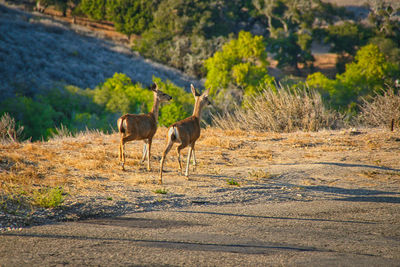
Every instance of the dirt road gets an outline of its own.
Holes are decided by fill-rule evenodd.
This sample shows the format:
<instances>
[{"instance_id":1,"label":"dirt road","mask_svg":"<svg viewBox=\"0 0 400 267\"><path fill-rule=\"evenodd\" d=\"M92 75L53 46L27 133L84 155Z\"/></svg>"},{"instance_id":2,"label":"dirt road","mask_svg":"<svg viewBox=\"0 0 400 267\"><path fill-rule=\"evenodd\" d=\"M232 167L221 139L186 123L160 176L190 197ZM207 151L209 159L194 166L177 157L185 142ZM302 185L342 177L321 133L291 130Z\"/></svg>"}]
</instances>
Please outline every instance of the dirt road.
<instances>
[{"instance_id":1,"label":"dirt road","mask_svg":"<svg viewBox=\"0 0 400 267\"><path fill-rule=\"evenodd\" d=\"M356 200L345 200L313 201L307 202L291 201L279 203L262 203L247 205L200 206L187 209L176 209L128 214L124 216L104 219L96 219L34 227L22 230L3 233L0 237L0 266L31 266L76 265L107 266L155 266L278 266L399 266L400 258L400 227L399 204L381 200L360 201Z\"/></svg>"}]
</instances>

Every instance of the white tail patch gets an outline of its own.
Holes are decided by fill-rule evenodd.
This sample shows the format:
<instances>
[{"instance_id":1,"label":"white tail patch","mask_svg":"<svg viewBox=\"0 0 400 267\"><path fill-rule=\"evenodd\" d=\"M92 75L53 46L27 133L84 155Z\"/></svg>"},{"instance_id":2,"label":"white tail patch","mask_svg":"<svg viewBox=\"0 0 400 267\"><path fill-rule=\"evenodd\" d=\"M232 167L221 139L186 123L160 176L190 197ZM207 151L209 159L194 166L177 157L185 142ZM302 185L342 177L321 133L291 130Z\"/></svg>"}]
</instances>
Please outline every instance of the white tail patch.
<instances>
[{"instance_id":1,"label":"white tail patch","mask_svg":"<svg viewBox=\"0 0 400 267\"><path fill-rule=\"evenodd\" d=\"M172 141L176 141L181 142L179 134L179 132L176 127L171 127L168 132L168 136L171 141L172 138ZM172 137L173 135L174 137L174 138Z\"/></svg>"}]
</instances>

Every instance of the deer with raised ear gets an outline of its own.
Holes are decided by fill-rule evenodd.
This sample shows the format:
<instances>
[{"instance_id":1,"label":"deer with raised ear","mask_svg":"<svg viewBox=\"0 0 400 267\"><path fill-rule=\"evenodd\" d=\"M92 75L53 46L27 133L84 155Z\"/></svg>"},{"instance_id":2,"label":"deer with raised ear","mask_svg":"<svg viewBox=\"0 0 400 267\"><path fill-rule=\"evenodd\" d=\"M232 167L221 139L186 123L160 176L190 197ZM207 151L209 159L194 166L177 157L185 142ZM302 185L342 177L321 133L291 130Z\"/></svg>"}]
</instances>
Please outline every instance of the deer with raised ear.
<instances>
[{"instance_id":1,"label":"deer with raised ear","mask_svg":"<svg viewBox=\"0 0 400 267\"><path fill-rule=\"evenodd\" d=\"M187 118L177 122L173 124L168 128L167 135L167 143L161 159L160 165L160 169L159 184L162 184L162 179L163 167L166 156L172 147L174 143L180 143L176 150L178 155L179 170L182 171L182 167L180 153L181 150L189 145L185 175L187 178L189 174L189 167L191 155L193 154L193 165L196 166L195 147L195 143L200 135L200 119L202 108L207 105L211 104L208 99L209 89L208 89L200 95L191 83L191 90L195 100L193 115Z\"/></svg>"},{"instance_id":2,"label":"deer with raised ear","mask_svg":"<svg viewBox=\"0 0 400 267\"><path fill-rule=\"evenodd\" d=\"M121 163L122 170L124 170L125 158L125 153L124 149L125 143L134 140L144 140L145 143L143 149L143 153L141 163L143 163L147 155L147 170L150 171L151 170L150 163L150 155L152 140L157 130L158 117L159 113L159 107L162 102L170 101L172 97L158 89L158 86L155 82L150 88L153 92L154 96L153 98L154 100L152 109L149 113L145 114L126 114L120 117L117 122L118 129L121 137L120 141L119 152L119 160Z\"/></svg>"}]
</instances>

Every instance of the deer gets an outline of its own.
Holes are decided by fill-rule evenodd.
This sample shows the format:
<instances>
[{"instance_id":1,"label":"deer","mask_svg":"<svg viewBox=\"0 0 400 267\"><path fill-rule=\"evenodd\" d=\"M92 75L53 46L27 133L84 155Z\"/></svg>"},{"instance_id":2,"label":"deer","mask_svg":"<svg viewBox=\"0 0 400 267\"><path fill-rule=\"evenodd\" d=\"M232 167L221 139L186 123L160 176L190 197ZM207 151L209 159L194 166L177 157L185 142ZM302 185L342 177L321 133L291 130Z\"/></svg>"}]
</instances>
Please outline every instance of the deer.
<instances>
[{"instance_id":1,"label":"deer","mask_svg":"<svg viewBox=\"0 0 400 267\"><path fill-rule=\"evenodd\" d=\"M152 90L154 95L153 100L153 105L152 109L149 113L145 114L126 114L120 117L117 121L118 130L120 134L119 159L121 166L122 170L124 170L125 160L125 143L134 140L144 140L143 154L140 162L142 165L147 155L147 170L150 171L151 170L150 161L150 155L152 140L157 130L158 119L159 111L159 107L162 102L169 102L172 98L171 96L161 91L156 83L154 83L150 86L150 90Z\"/></svg>"},{"instance_id":2,"label":"deer","mask_svg":"<svg viewBox=\"0 0 400 267\"><path fill-rule=\"evenodd\" d=\"M167 138L166 146L163 153L161 158L160 165L159 184L162 184L163 167L166 156L172 147L174 143L179 143L179 145L176 149L178 156L179 170L182 175L182 165L181 161L180 152L183 148L189 146L185 175L189 179L189 168L191 155L193 154L193 165L196 166L195 147L195 143L200 136L200 122L201 112L204 106L212 104L208 99L209 89L208 89L200 95L191 83L191 91L195 99L195 103L193 112L192 116L177 122L173 124L168 128L167 133Z\"/></svg>"}]
</instances>

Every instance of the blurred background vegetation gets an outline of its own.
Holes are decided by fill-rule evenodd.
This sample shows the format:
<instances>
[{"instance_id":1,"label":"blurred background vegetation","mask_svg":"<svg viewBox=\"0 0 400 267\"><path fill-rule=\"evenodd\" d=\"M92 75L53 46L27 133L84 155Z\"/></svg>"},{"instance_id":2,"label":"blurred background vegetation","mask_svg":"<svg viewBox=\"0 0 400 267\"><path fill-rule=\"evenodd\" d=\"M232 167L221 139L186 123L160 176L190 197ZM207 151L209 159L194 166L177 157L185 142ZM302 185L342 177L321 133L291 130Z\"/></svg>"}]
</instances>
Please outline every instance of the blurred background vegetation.
<instances>
[{"instance_id":1,"label":"blurred background vegetation","mask_svg":"<svg viewBox=\"0 0 400 267\"><path fill-rule=\"evenodd\" d=\"M126 35L132 40L132 48L143 56L181 70L185 73L204 80L205 87L210 88L216 116L219 120L240 120L245 114L265 112L272 109L262 109L270 104L265 91L275 92L278 97L287 98L287 93L305 100L309 95L324 114L330 110L334 116L327 116L329 123L318 123L331 128L347 123L360 122L362 111L369 110L366 105L383 96L398 96L400 73L400 2L369 1L362 8L366 13L357 14L344 7L339 7L326 1L316 0L157 0L36 0L42 8L52 7L61 11L65 15L86 17L93 20L111 22L117 31ZM152 94L141 84L132 82L131 78L122 73L116 73L95 87L82 89L72 85L62 85L31 95L21 92L0 101L0 114L9 114L19 125L24 127L22 140L29 138L33 140L48 139L60 126L67 127L72 132L88 129L113 130L118 116L127 113L149 112L152 105ZM190 115L192 111L193 97L182 88L153 76L153 81L157 81L163 91L171 95L174 99L170 104L161 106L159 124L167 126L174 122ZM313 48L315 44L326 47L337 56L335 75L329 75L319 72L314 63ZM286 128L261 125L256 129L287 131L297 129L316 130L310 126ZM282 72L278 75L271 75L271 62ZM261 99L265 101L256 110L253 104ZM396 114L393 119L397 128L400 120ZM295 110L285 112L297 112L301 104L297 104ZM344 123L332 123L332 117ZM286 93L278 93L283 87Z\"/></svg>"}]
</instances>

